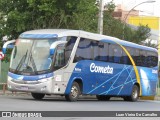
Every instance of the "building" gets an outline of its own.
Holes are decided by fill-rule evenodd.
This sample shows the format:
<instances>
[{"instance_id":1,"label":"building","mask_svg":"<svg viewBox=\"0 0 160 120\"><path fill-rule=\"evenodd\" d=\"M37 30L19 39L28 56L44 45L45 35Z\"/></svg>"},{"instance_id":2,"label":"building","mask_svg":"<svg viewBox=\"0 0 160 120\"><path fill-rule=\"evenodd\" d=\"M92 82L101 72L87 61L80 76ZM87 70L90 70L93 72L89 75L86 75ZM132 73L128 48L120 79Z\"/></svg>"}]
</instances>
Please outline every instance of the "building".
<instances>
[{"instance_id":1,"label":"building","mask_svg":"<svg viewBox=\"0 0 160 120\"><path fill-rule=\"evenodd\" d=\"M113 13L113 17L117 19L120 19L121 21L128 22L128 19L130 16L139 16L139 11L138 10L133 10L129 13L129 11L123 5L121 5L120 4L116 6L115 11ZM129 14L128 13L129 13Z\"/></svg>"},{"instance_id":2,"label":"building","mask_svg":"<svg viewBox=\"0 0 160 120\"><path fill-rule=\"evenodd\" d=\"M151 30L151 36L148 38L151 39L153 43L158 45L158 51L160 55L160 19L159 17L147 16L140 16L140 11L136 10L132 9L134 10L129 11L122 5L118 4L120 5L117 5L115 10L113 14L113 17L117 19L119 19L124 22L127 23L135 28L141 24L142 25L148 25L148 26ZM160 59L160 56L159 57Z\"/></svg>"},{"instance_id":3,"label":"building","mask_svg":"<svg viewBox=\"0 0 160 120\"><path fill-rule=\"evenodd\" d=\"M149 39L153 40L155 45L156 43L158 47L157 46L159 54L160 55L160 17L146 16L130 16L128 20L128 24L132 25L136 27L140 25L140 24L143 25L148 25L148 26L151 30L151 35ZM158 57L160 58L160 56Z\"/></svg>"}]
</instances>

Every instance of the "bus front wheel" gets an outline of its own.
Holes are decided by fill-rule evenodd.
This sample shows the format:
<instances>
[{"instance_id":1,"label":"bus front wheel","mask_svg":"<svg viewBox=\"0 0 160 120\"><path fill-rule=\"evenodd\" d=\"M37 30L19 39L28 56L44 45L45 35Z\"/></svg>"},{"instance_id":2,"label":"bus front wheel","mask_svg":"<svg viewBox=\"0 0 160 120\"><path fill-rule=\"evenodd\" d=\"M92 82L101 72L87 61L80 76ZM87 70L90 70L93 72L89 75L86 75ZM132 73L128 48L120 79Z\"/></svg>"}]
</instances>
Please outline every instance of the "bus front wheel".
<instances>
[{"instance_id":1,"label":"bus front wheel","mask_svg":"<svg viewBox=\"0 0 160 120\"><path fill-rule=\"evenodd\" d=\"M40 100L44 98L45 94L39 93L31 93L32 97L37 100Z\"/></svg>"},{"instance_id":2,"label":"bus front wheel","mask_svg":"<svg viewBox=\"0 0 160 120\"><path fill-rule=\"evenodd\" d=\"M69 101L77 101L81 92L80 93L80 88L78 83L76 82L75 81L72 85L71 90L69 94L65 95L66 100Z\"/></svg>"}]
</instances>

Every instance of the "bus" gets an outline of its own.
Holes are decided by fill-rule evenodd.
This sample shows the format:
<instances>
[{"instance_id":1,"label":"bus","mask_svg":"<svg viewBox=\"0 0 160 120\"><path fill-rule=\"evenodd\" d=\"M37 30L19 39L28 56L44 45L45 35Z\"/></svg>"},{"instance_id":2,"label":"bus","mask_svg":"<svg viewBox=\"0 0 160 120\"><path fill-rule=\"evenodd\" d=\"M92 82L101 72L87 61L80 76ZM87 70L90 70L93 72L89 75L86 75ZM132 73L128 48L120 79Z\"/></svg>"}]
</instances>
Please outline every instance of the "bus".
<instances>
[{"instance_id":1,"label":"bus","mask_svg":"<svg viewBox=\"0 0 160 120\"><path fill-rule=\"evenodd\" d=\"M8 45L15 42L15 45L12 51L9 70L8 74L8 78L7 82L8 90L12 91L16 91L31 92L32 97L38 100L43 99L45 95L58 95L65 96L66 100L71 101L77 101L80 95L95 95L98 100L108 100L112 97L122 97L126 101L137 101L139 97L146 96L156 96L156 89L158 81L158 54L157 49L140 45L108 36L87 32L80 30L56 29L42 29L29 31L23 33L15 40L10 41L5 43L3 47L3 52L5 53Z\"/></svg>"}]
</instances>

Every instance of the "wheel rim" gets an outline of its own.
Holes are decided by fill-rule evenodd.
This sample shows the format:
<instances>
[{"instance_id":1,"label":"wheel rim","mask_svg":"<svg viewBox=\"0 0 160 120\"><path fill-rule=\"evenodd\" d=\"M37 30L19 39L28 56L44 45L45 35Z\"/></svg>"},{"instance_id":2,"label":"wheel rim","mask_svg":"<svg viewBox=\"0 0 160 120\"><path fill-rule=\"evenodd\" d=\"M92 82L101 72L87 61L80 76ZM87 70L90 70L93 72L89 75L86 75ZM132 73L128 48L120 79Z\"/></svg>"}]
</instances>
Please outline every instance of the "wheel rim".
<instances>
[{"instance_id":1,"label":"wheel rim","mask_svg":"<svg viewBox=\"0 0 160 120\"><path fill-rule=\"evenodd\" d=\"M71 90L71 95L74 99L75 98L78 96L78 88L75 86L73 86Z\"/></svg>"},{"instance_id":2,"label":"wheel rim","mask_svg":"<svg viewBox=\"0 0 160 120\"><path fill-rule=\"evenodd\" d=\"M137 98L138 96L138 91L135 89L134 89L132 94L133 98Z\"/></svg>"}]
</instances>

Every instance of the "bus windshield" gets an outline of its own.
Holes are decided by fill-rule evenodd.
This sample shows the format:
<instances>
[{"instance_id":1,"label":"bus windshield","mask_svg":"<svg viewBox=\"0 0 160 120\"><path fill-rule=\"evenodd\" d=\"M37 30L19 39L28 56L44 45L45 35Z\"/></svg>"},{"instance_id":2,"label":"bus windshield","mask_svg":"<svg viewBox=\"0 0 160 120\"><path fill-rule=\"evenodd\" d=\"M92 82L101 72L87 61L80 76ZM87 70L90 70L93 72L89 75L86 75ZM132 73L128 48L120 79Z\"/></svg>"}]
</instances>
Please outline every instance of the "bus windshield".
<instances>
[{"instance_id":1,"label":"bus windshield","mask_svg":"<svg viewBox=\"0 0 160 120\"><path fill-rule=\"evenodd\" d=\"M18 39L14 48L12 52L11 59L10 69L16 72L24 72L24 73L28 72L35 73L39 71L45 71L50 69L52 63L52 59L50 55L50 48L51 44L57 40L57 38L53 39L39 39L41 40L36 39L32 40L33 39Z\"/></svg>"}]
</instances>

